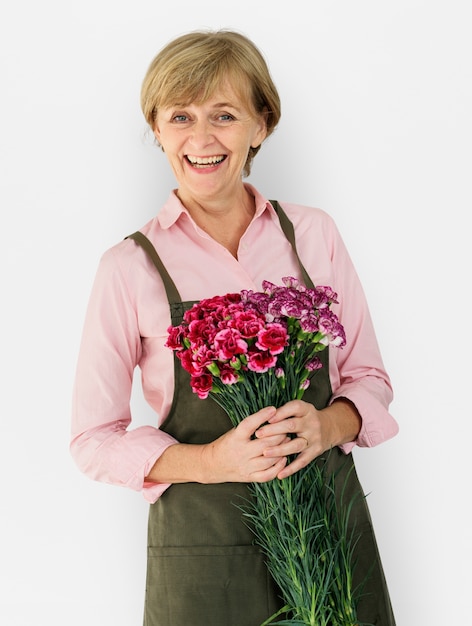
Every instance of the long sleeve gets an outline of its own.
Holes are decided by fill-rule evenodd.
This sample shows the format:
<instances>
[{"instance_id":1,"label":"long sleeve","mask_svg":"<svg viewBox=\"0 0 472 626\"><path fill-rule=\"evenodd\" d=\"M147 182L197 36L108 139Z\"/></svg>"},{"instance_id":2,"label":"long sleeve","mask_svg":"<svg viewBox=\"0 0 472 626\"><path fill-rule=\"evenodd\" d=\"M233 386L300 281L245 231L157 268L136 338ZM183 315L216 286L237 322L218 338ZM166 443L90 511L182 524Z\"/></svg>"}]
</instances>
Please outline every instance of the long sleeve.
<instances>
[{"instance_id":1,"label":"long sleeve","mask_svg":"<svg viewBox=\"0 0 472 626\"><path fill-rule=\"evenodd\" d=\"M368 306L362 286L347 249L332 218L323 212L306 208L303 212L291 210L291 205L285 205L289 215L295 222L300 255L307 264L308 272L317 277L318 284L329 284L338 294L339 304L333 307L345 329L347 342L343 349L331 349L330 377L333 390L332 401L341 397L349 399L357 407L362 419L362 425L357 441L341 447L347 453L356 445L363 447L375 446L395 436L398 431L398 424L388 411L393 395L391 382L383 363ZM315 222L306 219L311 214Z\"/></svg>"},{"instance_id":2,"label":"long sleeve","mask_svg":"<svg viewBox=\"0 0 472 626\"><path fill-rule=\"evenodd\" d=\"M137 313L130 296L126 277L113 252L109 250L102 258L98 269L88 305L79 354L73 396L71 453L79 468L92 479L128 487L138 491L142 490L146 499L153 502L168 486L145 483L145 477L158 457L167 447L176 442L168 435L154 426L142 426L128 430L131 421L130 402L133 373L142 356L142 346Z\"/></svg>"}]
</instances>

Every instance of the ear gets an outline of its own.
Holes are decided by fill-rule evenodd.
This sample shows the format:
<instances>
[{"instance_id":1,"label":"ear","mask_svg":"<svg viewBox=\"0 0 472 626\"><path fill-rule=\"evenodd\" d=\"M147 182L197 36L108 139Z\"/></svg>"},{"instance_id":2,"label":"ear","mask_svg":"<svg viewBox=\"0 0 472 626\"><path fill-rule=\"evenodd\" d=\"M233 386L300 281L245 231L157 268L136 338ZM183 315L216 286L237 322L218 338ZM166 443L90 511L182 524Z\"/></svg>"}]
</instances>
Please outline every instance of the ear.
<instances>
[{"instance_id":1,"label":"ear","mask_svg":"<svg viewBox=\"0 0 472 626\"><path fill-rule=\"evenodd\" d=\"M267 135L266 113L265 111L258 116L258 123L253 140L251 143L251 148L256 148L260 146L266 137Z\"/></svg>"},{"instance_id":2,"label":"ear","mask_svg":"<svg viewBox=\"0 0 472 626\"><path fill-rule=\"evenodd\" d=\"M157 125L157 123L156 122L153 129L153 133L154 135L156 140L157 146L161 148L162 152L165 152L164 148L161 141L161 134Z\"/></svg>"},{"instance_id":3,"label":"ear","mask_svg":"<svg viewBox=\"0 0 472 626\"><path fill-rule=\"evenodd\" d=\"M153 133L158 143L161 145L161 132L160 134L159 128L156 121L153 128Z\"/></svg>"}]
</instances>

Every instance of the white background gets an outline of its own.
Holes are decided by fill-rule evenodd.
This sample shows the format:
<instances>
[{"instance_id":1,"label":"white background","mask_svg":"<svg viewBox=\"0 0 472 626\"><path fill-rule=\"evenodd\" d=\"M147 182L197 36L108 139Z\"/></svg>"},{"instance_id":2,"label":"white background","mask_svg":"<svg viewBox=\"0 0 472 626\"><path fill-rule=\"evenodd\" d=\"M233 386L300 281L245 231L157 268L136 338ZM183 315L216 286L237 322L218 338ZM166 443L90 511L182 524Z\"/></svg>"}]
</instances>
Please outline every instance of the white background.
<instances>
[{"instance_id":1,"label":"white background","mask_svg":"<svg viewBox=\"0 0 472 626\"><path fill-rule=\"evenodd\" d=\"M78 472L68 453L71 390L83 318L90 288L101 253L153 217L174 184L164 157L149 138L139 106L140 84L152 56L175 35L202 27L233 27L252 37L266 56L282 98L283 114L278 130L258 154L250 181L269 197L323 207L333 216L347 244L367 293L381 348L396 394L391 410L402 428L396 438L374 449L355 451L359 472L368 497L399 626L466 624L470 622L470 523L468 519L470 419L470 260L472 62L471 19L467 2L423 0L293 1L240 0L234 4L213 1L85 0L78 2L18 0L0 8L0 227L2 367L0 458L0 625L13 626L140 626L144 586L147 507L140 494L92 482ZM152 423L153 417L137 395L133 400L136 423Z\"/></svg>"}]
</instances>

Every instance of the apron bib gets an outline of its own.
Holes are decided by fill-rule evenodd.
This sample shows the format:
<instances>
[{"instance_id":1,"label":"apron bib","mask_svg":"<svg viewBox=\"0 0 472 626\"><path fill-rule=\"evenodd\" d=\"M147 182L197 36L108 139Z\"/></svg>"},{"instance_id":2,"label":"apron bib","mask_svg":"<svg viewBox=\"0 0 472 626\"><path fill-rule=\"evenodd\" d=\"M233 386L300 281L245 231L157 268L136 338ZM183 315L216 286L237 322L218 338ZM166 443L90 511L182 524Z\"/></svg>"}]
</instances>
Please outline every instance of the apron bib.
<instances>
[{"instance_id":1,"label":"apron bib","mask_svg":"<svg viewBox=\"0 0 472 626\"><path fill-rule=\"evenodd\" d=\"M197 483L172 484L150 508L148 527L148 550L144 626L259 626L283 606L279 591L267 569L264 557L238 507L251 496L246 483L227 483L206 485ZM378 626L395 626L387 588L365 498L354 468L352 454L345 455L336 447L329 454L329 469L337 474L337 485L344 487L345 497L356 497L351 518L360 536L355 553L357 561L355 576L361 581L370 573L358 610L359 621ZM191 391L189 375L174 355L175 390L172 407L161 428L181 442L196 444L208 444L232 428L229 416L210 398L202 401ZM162 278L168 297L173 325L181 323L184 312L195 302L182 302L178 291L150 241L139 231L130 236L146 251ZM317 371L303 398L319 409L327 407L332 394L329 376L329 352L327 348L319 354L324 366ZM284 232L296 252L293 227L278 203L271 201L277 211ZM308 288L314 285L299 259L303 280Z\"/></svg>"}]
</instances>

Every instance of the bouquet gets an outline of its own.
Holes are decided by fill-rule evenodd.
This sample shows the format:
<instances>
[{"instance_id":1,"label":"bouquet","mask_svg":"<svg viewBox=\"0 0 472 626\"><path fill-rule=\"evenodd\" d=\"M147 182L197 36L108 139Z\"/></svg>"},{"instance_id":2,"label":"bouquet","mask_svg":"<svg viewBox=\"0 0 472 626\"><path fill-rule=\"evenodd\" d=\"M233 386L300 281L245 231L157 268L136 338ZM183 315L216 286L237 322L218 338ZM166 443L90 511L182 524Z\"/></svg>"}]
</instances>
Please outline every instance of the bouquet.
<instances>
[{"instance_id":1,"label":"bouquet","mask_svg":"<svg viewBox=\"0 0 472 626\"><path fill-rule=\"evenodd\" d=\"M332 303L337 303L337 294L329 287L307 288L296 279L287 276L280 287L264 280L261 293L247 290L201 300L185 313L182 325L170 327L166 345L173 350L190 377L192 390L202 399L211 397L226 411L235 427L247 416L267 406L279 406L293 399L301 399L313 376L322 366L318 353L329 346L342 348L346 342L344 329L331 309ZM353 626L357 624L356 611L357 596L352 581L354 537L348 531L349 503L342 509L334 496L334 477L327 472L323 463L313 462L287 479L249 484L253 498L241 507L266 557L269 571L281 590L285 605L277 614L270 617L264 624L292 624L316 626ZM273 622L283 614L282 621Z\"/></svg>"}]
</instances>

